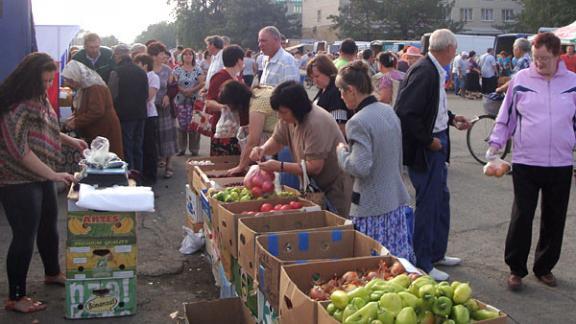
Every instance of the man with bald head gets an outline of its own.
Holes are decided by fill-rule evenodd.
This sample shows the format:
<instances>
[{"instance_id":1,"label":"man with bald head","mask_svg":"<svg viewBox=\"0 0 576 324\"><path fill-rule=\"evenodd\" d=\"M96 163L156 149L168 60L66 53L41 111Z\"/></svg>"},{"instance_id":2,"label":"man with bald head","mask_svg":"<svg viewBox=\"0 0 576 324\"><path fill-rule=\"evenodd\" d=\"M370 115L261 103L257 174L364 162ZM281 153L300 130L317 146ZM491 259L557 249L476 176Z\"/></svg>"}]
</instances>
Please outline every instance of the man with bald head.
<instances>
[{"instance_id":1,"label":"man with bald head","mask_svg":"<svg viewBox=\"0 0 576 324\"><path fill-rule=\"evenodd\" d=\"M258 41L259 47L265 56L264 61L264 67L260 84L272 86L276 86L282 82L290 80L299 81L300 76L298 64L292 55L282 48L282 35L276 27L272 26L268 26L261 29L258 35Z\"/></svg>"}]
</instances>

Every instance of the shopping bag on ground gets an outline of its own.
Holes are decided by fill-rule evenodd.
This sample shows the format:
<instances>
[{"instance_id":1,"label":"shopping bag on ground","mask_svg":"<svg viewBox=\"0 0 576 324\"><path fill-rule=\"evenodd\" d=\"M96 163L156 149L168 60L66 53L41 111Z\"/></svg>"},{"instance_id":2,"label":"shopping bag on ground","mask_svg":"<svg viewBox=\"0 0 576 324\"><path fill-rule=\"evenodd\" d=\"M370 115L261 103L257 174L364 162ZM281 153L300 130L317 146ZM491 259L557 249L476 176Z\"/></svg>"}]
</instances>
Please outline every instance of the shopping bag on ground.
<instances>
[{"instance_id":1,"label":"shopping bag on ground","mask_svg":"<svg viewBox=\"0 0 576 324\"><path fill-rule=\"evenodd\" d=\"M185 232L185 236L182 242L181 247L179 250L182 254L192 254L199 250L203 247L205 243L205 239L203 231L201 229L197 234L191 229L185 226L181 226Z\"/></svg>"}]
</instances>

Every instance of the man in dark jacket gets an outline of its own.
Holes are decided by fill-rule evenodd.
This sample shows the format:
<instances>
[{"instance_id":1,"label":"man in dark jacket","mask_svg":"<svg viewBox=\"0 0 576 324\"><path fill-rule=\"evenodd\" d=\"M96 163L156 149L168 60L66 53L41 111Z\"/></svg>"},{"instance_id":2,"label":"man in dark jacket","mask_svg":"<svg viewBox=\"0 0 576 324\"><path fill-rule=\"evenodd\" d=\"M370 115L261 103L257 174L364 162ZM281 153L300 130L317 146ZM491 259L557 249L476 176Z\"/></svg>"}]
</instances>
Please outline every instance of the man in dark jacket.
<instances>
[{"instance_id":1,"label":"man in dark jacket","mask_svg":"<svg viewBox=\"0 0 576 324\"><path fill-rule=\"evenodd\" d=\"M433 264L442 265L456 265L460 263L460 259L446 256L450 218L449 193L447 185L447 165L449 154L448 126L452 125L461 130L468 129L469 123L464 116L455 116L448 111L446 93L444 88L445 72L443 66L449 65L455 55L457 44L454 34L448 30L442 29L431 34L429 53L411 67L401 85L395 108L402 124L404 162L409 168L410 179L416 191L416 204L413 243L418 266L427 272L437 280L447 280L450 275L435 268Z\"/></svg>"},{"instance_id":2,"label":"man in dark jacket","mask_svg":"<svg viewBox=\"0 0 576 324\"><path fill-rule=\"evenodd\" d=\"M148 79L145 71L133 63L130 57L130 50L128 46L121 44L114 47L114 59L117 65L116 69L111 72L110 79L108 84L114 101L114 105L122 128L124 155L126 161L132 170L142 171L143 155L143 147L144 127L147 116L148 84Z\"/></svg>"},{"instance_id":3,"label":"man in dark jacket","mask_svg":"<svg viewBox=\"0 0 576 324\"><path fill-rule=\"evenodd\" d=\"M89 33L84 36L84 48L76 53L73 57L73 59L78 61L89 67L91 69L96 71L102 78L105 82L109 81L110 72L114 69L115 65L112 52L109 48L101 47L101 41L99 36L94 33Z\"/></svg>"}]
</instances>

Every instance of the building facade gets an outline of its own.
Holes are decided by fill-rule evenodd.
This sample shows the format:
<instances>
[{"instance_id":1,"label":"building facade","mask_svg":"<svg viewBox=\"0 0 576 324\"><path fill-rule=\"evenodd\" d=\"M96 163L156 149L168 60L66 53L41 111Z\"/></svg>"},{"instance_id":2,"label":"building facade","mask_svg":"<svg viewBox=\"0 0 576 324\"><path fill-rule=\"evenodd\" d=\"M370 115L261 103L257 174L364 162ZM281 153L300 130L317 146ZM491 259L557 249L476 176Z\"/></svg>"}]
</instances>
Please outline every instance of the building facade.
<instances>
[{"instance_id":1,"label":"building facade","mask_svg":"<svg viewBox=\"0 0 576 324\"><path fill-rule=\"evenodd\" d=\"M287 13L288 15L295 14L299 15L302 14L302 0L272 0L277 3L281 3L286 4L287 8Z\"/></svg>"},{"instance_id":2,"label":"building facade","mask_svg":"<svg viewBox=\"0 0 576 324\"><path fill-rule=\"evenodd\" d=\"M450 16L453 21L461 21L465 22L463 29L460 33L467 34L496 35L503 32L501 27L515 22L516 17L522 10L522 4L516 0L456 0Z\"/></svg>"},{"instance_id":3,"label":"building facade","mask_svg":"<svg viewBox=\"0 0 576 324\"><path fill-rule=\"evenodd\" d=\"M450 16L453 21L464 21L465 25L460 33L467 34L494 35L499 34L504 32L498 27L514 22L515 17L522 11L522 6L519 0L455 0ZM333 29L333 22L326 17L339 14L338 8L352 0L301 0L302 22L302 37L320 40L332 41L337 40L337 30Z\"/></svg>"},{"instance_id":4,"label":"building facade","mask_svg":"<svg viewBox=\"0 0 576 324\"><path fill-rule=\"evenodd\" d=\"M350 0L302 0L302 37L329 41L329 42L337 40L337 30L333 29L333 21L327 18L331 15L338 15L339 11L338 8L348 2Z\"/></svg>"}]
</instances>

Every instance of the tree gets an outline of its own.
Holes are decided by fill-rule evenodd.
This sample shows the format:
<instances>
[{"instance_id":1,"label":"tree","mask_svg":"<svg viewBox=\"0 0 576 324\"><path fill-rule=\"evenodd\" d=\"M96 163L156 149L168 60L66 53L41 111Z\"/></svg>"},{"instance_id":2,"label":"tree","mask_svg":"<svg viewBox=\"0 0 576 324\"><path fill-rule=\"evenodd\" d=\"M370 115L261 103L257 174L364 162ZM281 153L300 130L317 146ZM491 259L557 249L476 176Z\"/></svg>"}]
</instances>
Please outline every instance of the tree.
<instances>
[{"instance_id":1,"label":"tree","mask_svg":"<svg viewBox=\"0 0 576 324\"><path fill-rule=\"evenodd\" d=\"M561 27L570 24L576 20L576 5L574 4L574 0L548 0L544 1L538 0L518 0L521 1L524 7L522 12L518 16L518 22L515 26L514 30L521 32L536 33L540 27Z\"/></svg>"},{"instance_id":2,"label":"tree","mask_svg":"<svg viewBox=\"0 0 576 324\"><path fill-rule=\"evenodd\" d=\"M101 45L103 46L112 47L118 44L119 42L119 41L114 35L111 35L107 36L101 37Z\"/></svg>"},{"instance_id":3,"label":"tree","mask_svg":"<svg viewBox=\"0 0 576 324\"><path fill-rule=\"evenodd\" d=\"M157 40L165 44L169 48L173 48L177 46L176 37L177 28L173 23L169 23L163 20L162 22L154 24L148 26L148 28L135 38L135 42L142 43L146 43L147 41L152 39Z\"/></svg>"},{"instance_id":4,"label":"tree","mask_svg":"<svg viewBox=\"0 0 576 324\"><path fill-rule=\"evenodd\" d=\"M177 37L180 43L202 48L204 47L204 37L215 34L225 35L231 38L232 43L236 43L244 47L257 48L257 32L266 25L275 25L287 37L296 37L300 34L301 26L301 21L296 15L286 15L286 4L280 4L270 0L170 0L174 6L175 24L177 31Z\"/></svg>"},{"instance_id":5,"label":"tree","mask_svg":"<svg viewBox=\"0 0 576 324\"><path fill-rule=\"evenodd\" d=\"M453 22L449 17L454 4L453 0L449 2L443 0L354 0L339 8L339 15L329 17L335 23L334 28L339 29L339 37L351 37L355 39L369 40L378 39L419 39L421 35L439 28L447 28L455 32L461 30L463 22Z\"/></svg>"}]
</instances>

